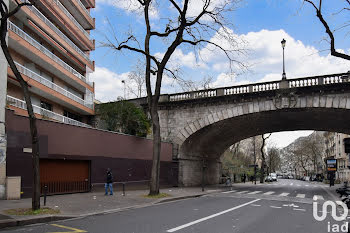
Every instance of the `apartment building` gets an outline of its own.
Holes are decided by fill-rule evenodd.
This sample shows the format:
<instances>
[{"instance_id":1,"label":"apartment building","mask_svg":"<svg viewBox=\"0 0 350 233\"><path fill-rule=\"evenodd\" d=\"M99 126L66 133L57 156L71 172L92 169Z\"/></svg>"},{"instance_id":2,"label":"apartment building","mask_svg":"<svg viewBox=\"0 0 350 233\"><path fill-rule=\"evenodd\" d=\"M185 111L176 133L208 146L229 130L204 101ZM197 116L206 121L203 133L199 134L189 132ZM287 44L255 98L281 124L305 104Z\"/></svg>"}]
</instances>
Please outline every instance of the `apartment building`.
<instances>
[{"instance_id":1,"label":"apartment building","mask_svg":"<svg viewBox=\"0 0 350 233\"><path fill-rule=\"evenodd\" d=\"M350 137L350 136L345 134L339 133L333 133L327 132L327 134L325 134L325 140L327 148L326 150L327 156L328 157L333 157L338 160L337 161L337 169L336 178L340 180L341 181L345 181L350 180L350 169L347 167L349 162L349 155L345 153L344 144L344 138L346 138Z\"/></svg>"},{"instance_id":2,"label":"apartment building","mask_svg":"<svg viewBox=\"0 0 350 233\"><path fill-rule=\"evenodd\" d=\"M94 61L90 61L90 52L95 49L95 41L90 39L90 31L95 28L95 19L90 16L90 9L95 7L95 0L45 0L35 1L21 0L21 2L32 2L34 6L25 6L8 21L8 45L18 69L24 79L28 82L34 110L38 118L47 119L80 126L89 126L91 117L94 113L94 84L89 81L89 74L93 72L95 67ZM27 115L26 106L21 88L11 69L7 66L7 94L6 103L8 107L14 110L16 114ZM11 10L17 6L16 0L7 0Z\"/></svg>"}]
</instances>

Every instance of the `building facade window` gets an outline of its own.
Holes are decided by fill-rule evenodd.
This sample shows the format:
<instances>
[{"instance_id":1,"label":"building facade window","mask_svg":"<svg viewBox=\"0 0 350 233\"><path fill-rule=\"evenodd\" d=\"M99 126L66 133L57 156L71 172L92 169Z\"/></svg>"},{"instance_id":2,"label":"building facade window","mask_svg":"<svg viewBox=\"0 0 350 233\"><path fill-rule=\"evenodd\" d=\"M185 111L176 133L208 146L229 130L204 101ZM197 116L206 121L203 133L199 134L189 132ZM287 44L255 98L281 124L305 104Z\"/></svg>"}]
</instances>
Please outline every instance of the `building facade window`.
<instances>
[{"instance_id":1,"label":"building facade window","mask_svg":"<svg viewBox=\"0 0 350 233\"><path fill-rule=\"evenodd\" d=\"M42 109L43 108L47 110L52 111L52 104L46 103L48 102L41 101L40 105Z\"/></svg>"},{"instance_id":2,"label":"building facade window","mask_svg":"<svg viewBox=\"0 0 350 233\"><path fill-rule=\"evenodd\" d=\"M66 110L64 110L64 116L70 118L81 122L82 121L82 117L76 114L70 112Z\"/></svg>"}]
</instances>

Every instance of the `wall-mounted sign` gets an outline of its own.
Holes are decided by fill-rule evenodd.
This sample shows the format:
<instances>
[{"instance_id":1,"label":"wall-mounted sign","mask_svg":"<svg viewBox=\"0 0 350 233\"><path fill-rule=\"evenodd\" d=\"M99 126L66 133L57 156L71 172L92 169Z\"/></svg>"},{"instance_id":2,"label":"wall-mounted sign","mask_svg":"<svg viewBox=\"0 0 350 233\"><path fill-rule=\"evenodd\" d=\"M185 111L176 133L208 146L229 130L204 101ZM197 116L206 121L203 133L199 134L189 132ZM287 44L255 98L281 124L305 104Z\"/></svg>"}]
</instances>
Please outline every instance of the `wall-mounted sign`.
<instances>
[{"instance_id":1,"label":"wall-mounted sign","mask_svg":"<svg viewBox=\"0 0 350 233\"><path fill-rule=\"evenodd\" d=\"M327 159L326 163L327 167L327 171L337 171L337 160L335 159Z\"/></svg>"}]
</instances>

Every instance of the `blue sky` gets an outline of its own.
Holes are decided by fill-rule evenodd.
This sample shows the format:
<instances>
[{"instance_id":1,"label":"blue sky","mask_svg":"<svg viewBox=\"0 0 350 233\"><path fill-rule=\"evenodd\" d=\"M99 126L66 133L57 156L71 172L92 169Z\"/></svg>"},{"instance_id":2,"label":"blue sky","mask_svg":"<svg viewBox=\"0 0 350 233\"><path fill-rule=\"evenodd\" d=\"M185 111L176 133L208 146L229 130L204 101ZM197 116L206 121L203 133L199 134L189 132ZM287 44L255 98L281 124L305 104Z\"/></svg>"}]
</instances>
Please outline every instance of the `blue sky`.
<instances>
[{"instance_id":1,"label":"blue sky","mask_svg":"<svg viewBox=\"0 0 350 233\"><path fill-rule=\"evenodd\" d=\"M211 87L229 86L254 82L260 82L280 79L282 71L282 50L280 42L284 37L287 41L286 51L286 68L287 78L294 78L307 76L350 71L350 62L329 56L329 43L322 38L328 38L323 27L316 17L314 9L308 4L303 4L303 0L246 0L239 3L236 10L226 15L227 20L233 25L230 29L234 35L246 42L245 47L248 51L246 55L240 59L250 65L249 71L238 76L232 73L227 68L227 61L217 52L205 53L204 59L196 59L193 52L187 48L182 47L177 50L171 63L181 67L182 78L199 82L206 76L212 76ZM133 83L128 81L128 76L137 60L137 56L129 52L116 52L110 49L98 47L99 42L106 41L104 35L110 35L111 24L120 42L125 38L125 33L131 31L143 40L144 25L142 15L138 15L133 5L127 5L131 0L96 0L97 6L91 13L96 19L96 30L92 31L92 36L97 42L97 49L91 54L96 63L96 70L90 77L95 82L96 92L96 99L103 101L110 101L124 95L124 87L121 80L125 80L132 87ZM324 0L323 10L333 29L341 26L350 18L343 13L333 14L343 8L344 0ZM152 26L157 29L164 30L166 16L175 13L164 3L168 1L161 1L160 6L167 10L152 12ZM350 42L345 30L338 30L336 34L336 48L341 49L348 53L350 48ZM171 78L165 78L162 93L183 91L181 87L177 86ZM153 41L153 52L163 53L165 48L160 41ZM126 97L133 98L132 93L127 93ZM284 145L281 140L277 145ZM210 35L209 39L213 39L214 35ZM309 134L309 131L301 135ZM201 0L191 0L195 2Z\"/></svg>"}]
</instances>

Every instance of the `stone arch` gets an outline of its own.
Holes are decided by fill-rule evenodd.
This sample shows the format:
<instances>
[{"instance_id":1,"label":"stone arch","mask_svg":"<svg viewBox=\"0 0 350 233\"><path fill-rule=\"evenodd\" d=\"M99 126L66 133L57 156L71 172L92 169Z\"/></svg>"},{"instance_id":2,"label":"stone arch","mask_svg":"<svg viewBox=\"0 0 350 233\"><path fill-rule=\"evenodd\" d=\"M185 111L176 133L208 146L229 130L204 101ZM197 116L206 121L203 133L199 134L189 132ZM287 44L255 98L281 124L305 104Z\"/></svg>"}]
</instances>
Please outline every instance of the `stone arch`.
<instances>
[{"instance_id":1,"label":"stone arch","mask_svg":"<svg viewBox=\"0 0 350 233\"><path fill-rule=\"evenodd\" d=\"M343 94L334 94L332 95L315 95L299 97L292 97L268 99L263 99L245 103L239 103L230 108L225 108L210 114L202 116L195 120L186 124L186 126L178 130L178 132L173 140L173 142L179 145L182 145L184 141L197 131L217 122L231 118L256 113L272 111L276 111L284 109L301 109L312 108L319 109L317 108L330 109L350 109L350 96ZM288 102L284 107L283 102Z\"/></svg>"},{"instance_id":2,"label":"stone arch","mask_svg":"<svg viewBox=\"0 0 350 233\"><path fill-rule=\"evenodd\" d=\"M350 127L347 120L350 119L350 95L341 94L313 95L297 97L285 97L277 96L273 98L260 98L253 101L228 105L215 106L216 111L209 114L205 114L187 123L182 127L177 129L177 133L173 142L179 145L179 183L186 186L200 185L203 170L202 168L205 157L206 163L206 179L208 184L217 183L219 178L220 164L219 159L224 150L234 143L249 137L265 133L282 131L297 130L316 130L341 132L350 134Z\"/></svg>"}]
</instances>

